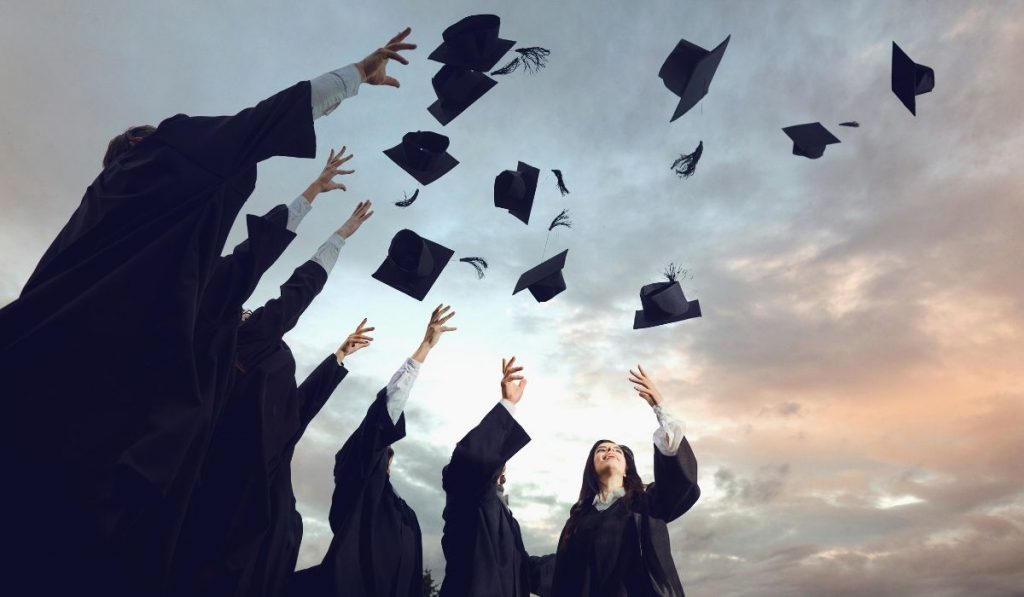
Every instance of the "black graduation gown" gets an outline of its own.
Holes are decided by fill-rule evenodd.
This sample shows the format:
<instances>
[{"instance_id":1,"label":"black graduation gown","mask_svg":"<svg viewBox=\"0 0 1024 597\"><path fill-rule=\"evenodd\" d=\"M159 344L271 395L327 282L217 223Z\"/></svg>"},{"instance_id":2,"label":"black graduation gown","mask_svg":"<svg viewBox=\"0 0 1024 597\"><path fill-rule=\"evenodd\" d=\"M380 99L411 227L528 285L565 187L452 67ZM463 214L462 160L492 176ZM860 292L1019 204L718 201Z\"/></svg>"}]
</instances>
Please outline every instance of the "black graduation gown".
<instances>
[{"instance_id":1,"label":"black graduation gown","mask_svg":"<svg viewBox=\"0 0 1024 597\"><path fill-rule=\"evenodd\" d=\"M683 597L684 593L671 553L667 524L683 515L695 504L701 494L697 481L697 462L688 441L684 438L675 456L665 456L655 448L654 482L647 486L643 494L636 496L629 512L622 498L602 513L589 504L583 512L574 533L568 540L560 540L556 561L551 597Z\"/></svg>"},{"instance_id":2,"label":"black graduation gown","mask_svg":"<svg viewBox=\"0 0 1024 597\"><path fill-rule=\"evenodd\" d=\"M197 325L210 277L232 223L256 183L256 163L275 155L315 156L309 82L302 82L228 118L175 116L162 122L155 133L106 167L86 191L82 203L48 249L17 300L0 310L0 390L7 405L9 454L18 454L7 470L17 493L5 497L11 523L3 535L16 581L31 581L41 592L94 591L155 594L164 580L175 531L165 526L166 512L149 516L172 500L182 512L195 477L197 431L209 424L212 373L203 365Z\"/></svg>"},{"instance_id":3,"label":"black graduation gown","mask_svg":"<svg viewBox=\"0 0 1024 597\"><path fill-rule=\"evenodd\" d=\"M263 582L254 578L262 544L272 526L272 481L289 446L292 450L305 428L348 372L331 354L296 388L294 356L282 338L323 287L327 276L322 266L310 261L296 269L281 289L280 295L255 311L238 329L238 346L232 362L235 369L234 384L217 423L203 467L201 481L192 500L175 563L175 593L182 595L227 595L264 594ZM284 515L290 526L293 496Z\"/></svg>"},{"instance_id":4,"label":"black graduation gown","mask_svg":"<svg viewBox=\"0 0 1024 597\"><path fill-rule=\"evenodd\" d=\"M415 513L393 489L388 472L388 446L405 437L405 418L403 413L395 424L387 411L387 388L380 391L362 421L337 454L334 472L336 486L330 512L330 523L334 536L321 565L297 573L291 595L307 597L422 597L422 535Z\"/></svg>"},{"instance_id":5,"label":"black graduation gown","mask_svg":"<svg viewBox=\"0 0 1024 597\"><path fill-rule=\"evenodd\" d=\"M496 490L497 480L505 463L529 442L530 438L504 406L498 404L457 444L449 464L444 468L442 476L446 499L442 545L446 561L446 570L440 593L441 597L525 597L532 593L545 594L549 585L554 556L530 557L524 546L518 523L510 510L499 497Z\"/></svg>"}]
</instances>

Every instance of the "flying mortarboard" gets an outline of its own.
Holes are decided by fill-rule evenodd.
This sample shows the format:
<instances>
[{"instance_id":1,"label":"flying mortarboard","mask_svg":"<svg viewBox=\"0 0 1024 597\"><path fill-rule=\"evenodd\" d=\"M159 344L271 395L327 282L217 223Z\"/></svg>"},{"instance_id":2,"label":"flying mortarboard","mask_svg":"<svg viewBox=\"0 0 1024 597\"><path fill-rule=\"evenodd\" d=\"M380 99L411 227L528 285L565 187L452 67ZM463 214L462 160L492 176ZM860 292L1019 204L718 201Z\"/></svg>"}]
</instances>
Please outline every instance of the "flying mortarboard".
<instances>
[{"instance_id":1,"label":"flying mortarboard","mask_svg":"<svg viewBox=\"0 0 1024 597\"><path fill-rule=\"evenodd\" d=\"M458 165L459 161L446 152L450 141L447 137L438 133L420 131L407 133L403 137L401 143L384 151L386 155L423 185L427 185L436 180Z\"/></svg>"},{"instance_id":2,"label":"flying mortarboard","mask_svg":"<svg viewBox=\"0 0 1024 597\"><path fill-rule=\"evenodd\" d=\"M524 273L520 277L513 293L514 295L527 288L538 302L545 302L556 296L567 288L562 273L568 251L567 249Z\"/></svg>"},{"instance_id":3,"label":"flying mortarboard","mask_svg":"<svg viewBox=\"0 0 1024 597\"><path fill-rule=\"evenodd\" d=\"M421 236L410 230L404 229L395 234L388 249L388 254L384 261L372 275L372 277L418 300L422 300L433 285L455 252Z\"/></svg>"},{"instance_id":4,"label":"flying mortarboard","mask_svg":"<svg viewBox=\"0 0 1024 597\"><path fill-rule=\"evenodd\" d=\"M821 158L827 145L842 142L818 122L812 123L791 126L781 129L793 140L793 154L813 159Z\"/></svg>"},{"instance_id":5,"label":"flying mortarboard","mask_svg":"<svg viewBox=\"0 0 1024 597\"><path fill-rule=\"evenodd\" d=\"M642 287L640 294L642 309L635 312L633 329L640 329L658 326L701 316L699 300L688 301L683 292L681 285L678 281L672 280L648 284Z\"/></svg>"},{"instance_id":6,"label":"flying mortarboard","mask_svg":"<svg viewBox=\"0 0 1024 597\"><path fill-rule=\"evenodd\" d=\"M429 55L428 59L454 66L480 71L490 71L502 57L514 46L516 41L499 38L500 17L490 14L468 16L443 31L443 43Z\"/></svg>"},{"instance_id":7,"label":"flying mortarboard","mask_svg":"<svg viewBox=\"0 0 1024 597\"><path fill-rule=\"evenodd\" d=\"M528 225L538 183L539 169L519 161L516 170L505 170L495 178L494 187L494 203L496 207L508 210L510 214Z\"/></svg>"},{"instance_id":8,"label":"flying mortarboard","mask_svg":"<svg viewBox=\"0 0 1024 597\"><path fill-rule=\"evenodd\" d=\"M670 120L674 121L684 114L700 101L708 92L711 81L723 56L731 36L727 36L725 40L710 52L682 38L663 63L658 74L668 89L681 98Z\"/></svg>"},{"instance_id":9,"label":"flying mortarboard","mask_svg":"<svg viewBox=\"0 0 1024 597\"><path fill-rule=\"evenodd\" d=\"M484 73L463 68L445 65L435 75L431 81L438 99L426 109L443 125L446 125L496 85L496 81Z\"/></svg>"},{"instance_id":10,"label":"flying mortarboard","mask_svg":"<svg viewBox=\"0 0 1024 597\"><path fill-rule=\"evenodd\" d=\"M911 113L916 116L916 96L933 91L935 81L934 69L914 62L894 41L892 47L891 88L893 92Z\"/></svg>"}]
</instances>

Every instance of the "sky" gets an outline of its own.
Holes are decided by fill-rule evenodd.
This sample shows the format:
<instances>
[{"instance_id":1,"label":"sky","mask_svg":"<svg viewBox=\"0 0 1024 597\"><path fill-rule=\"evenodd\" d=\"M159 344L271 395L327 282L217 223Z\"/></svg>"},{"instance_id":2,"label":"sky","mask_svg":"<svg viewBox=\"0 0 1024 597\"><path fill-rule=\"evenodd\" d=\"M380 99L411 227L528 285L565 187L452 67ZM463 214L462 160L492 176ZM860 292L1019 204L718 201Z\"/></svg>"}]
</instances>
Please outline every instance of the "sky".
<instances>
[{"instance_id":1,"label":"sky","mask_svg":"<svg viewBox=\"0 0 1024 597\"><path fill-rule=\"evenodd\" d=\"M393 485L417 512L424 534L425 566L442 577L440 472L456 443L499 400L500 358L515 355L530 382L516 416L533 439L509 464L507 492L531 554L550 553L577 493L588 448L604 436L634 447L643 480L652 481L654 415L627 382L628 369L640 362L657 382L697 456L702 499L669 528L675 561L688 595L1010 595L1024 587L1024 331L1022 120L1024 2L877 1L561 2L424 2L116 1L74 2L0 0L0 102L0 305L12 300L97 173L108 138L133 124L156 123L172 114L230 114L288 86L360 59L407 25L413 28L409 66L390 65L402 88L365 87L317 124L317 159L276 158L260 165L259 183L242 213L261 213L296 196L317 176L330 148L345 145L355 154L347 191L319 196L288 251L264 277L249 306L260 305L348 216L359 199L373 199L377 212L346 245L325 289L288 339L303 377L366 316L377 329L373 346L346 359L351 372L308 431L295 454L293 480L305 527L299 568L318 563L328 546L333 457L395 369L418 346L431 310L439 303L454 305L458 330L444 337L424 365L407 407L407 438L396 445ZM450 124L442 128L425 110L434 99L430 79L440 66L426 59L448 25L481 11L500 15L502 37L552 50L547 68L535 75L512 74ZM484 280L453 259L422 303L371 279L394 233L403 227L491 265ZM668 122L677 101L656 76L662 62L681 37L710 50L730 34L731 41L706 98L676 122ZM656 281L670 261L686 267L685 294L700 301L703 317L648 330L631 330L641 285ZM381 153L417 129L445 133L460 166L424 188ZM492 179L521 160L542 169L530 226L493 207ZM892 41L935 72L935 91L918 97L915 118L888 89ZM512 290L520 273L567 248L566 291L543 305ZM842 140L817 161L795 156L781 127L819 120ZM694 177L679 180L668 167L702 141L705 149ZM560 210L568 209L574 227L545 230ZM571 195L559 195L552 169L562 169ZM418 188L420 200L404 210L392 204ZM243 239L243 218L238 218L227 247Z\"/></svg>"}]
</instances>

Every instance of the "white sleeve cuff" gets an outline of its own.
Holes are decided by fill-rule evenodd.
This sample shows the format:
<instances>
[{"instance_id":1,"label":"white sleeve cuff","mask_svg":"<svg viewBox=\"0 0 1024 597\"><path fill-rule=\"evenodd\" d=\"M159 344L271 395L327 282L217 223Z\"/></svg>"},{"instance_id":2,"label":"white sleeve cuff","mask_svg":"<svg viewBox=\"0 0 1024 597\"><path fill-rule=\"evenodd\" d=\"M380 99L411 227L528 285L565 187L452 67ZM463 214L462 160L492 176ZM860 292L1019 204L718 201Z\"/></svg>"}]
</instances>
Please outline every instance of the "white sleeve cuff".
<instances>
[{"instance_id":1,"label":"white sleeve cuff","mask_svg":"<svg viewBox=\"0 0 1024 597\"><path fill-rule=\"evenodd\" d=\"M361 78L355 64L351 64L324 74L310 81L311 89L312 116L314 120L322 116L329 114L336 109L344 99L357 95L359 86L361 82Z\"/></svg>"},{"instance_id":2,"label":"white sleeve cuff","mask_svg":"<svg viewBox=\"0 0 1024 597\"><path fill-rule=\"evenodd\" d=\"M288 205L288 217L286 227L290 232L296 232L298 226L306 215L311 211L312 207L308 200L304 196L300 195Z\"/></svg>"},{"instance_id":3,"label":"white sleeve cuff","mask_svg":"<svg viewBox=\"0 0 1024 597\"><path fill-rule=\"evenodd\" d=\"M685 430L684 424L664 410L659 404L653 407L660 426L655 431L653 435L653 442L657 449L665 456L674 456L677 452L684 436Z\"/></svg>"},{"instance_id":4,"label":"white sleeve cuff","mask_svg":"<svg viewBox=\"0 0 1024 597\"><path fill-rule=\"evenodd\" d=\"M420 364L412 358L407 358L392 377L386 388L387 402L387 411L393 423L397 423L404 409L414 383L418 375Z\"/></svg>"},{"instance_id":5,"label":"white sleeve cuff","mask_svg":"<svg viewBox=\"0 0 1024 597\"><path fill-rule=\"evenodd\" d=\"M500 404L505 407L512 416L515 416L516 405L510 401L503 398L500 400Z\"/></svg>"},{"instance_id":6,"label":"white sleeve cuff","mask_svg":"<svg viewBox=\"0 0 1024 597\"><path fill-rule=\"evenodd\" d=\"M334 232L318 249L311 259L318 264L329 274L335 264L346 241L338 234Z\"/></svg>"}]
</instances>

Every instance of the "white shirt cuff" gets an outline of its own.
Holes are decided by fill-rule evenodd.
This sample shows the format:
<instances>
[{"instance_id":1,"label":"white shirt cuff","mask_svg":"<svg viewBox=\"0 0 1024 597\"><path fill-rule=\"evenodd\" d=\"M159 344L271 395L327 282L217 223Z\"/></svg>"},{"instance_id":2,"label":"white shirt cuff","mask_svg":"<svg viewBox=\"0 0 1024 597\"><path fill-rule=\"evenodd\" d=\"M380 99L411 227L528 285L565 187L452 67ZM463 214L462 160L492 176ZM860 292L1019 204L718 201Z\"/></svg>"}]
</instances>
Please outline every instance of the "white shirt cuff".
<instances>
[{"instance_id":1,"label":"white shirt cuff","mask_svg":"<svg viewBox=\"0 0 1024 597\"><path fill-rule=\"evenodd\" d=\"M311 89L312 116L314 120L322 116L329 114L336 109L344 99L357 95L359 86L361 82L361 78L355 64L351 64L344 67L326 73L310 81Z\"/></svg>"},{"instance_id":2,"label":"white shirt cuff","mask_svg":"<svg viewBox=\"0 0 1024 597\"><path fill-rule=\"evenodd\" d=\"M311 259L318 264L329 274L335 264L346 241L338 234L334 233L320 246Z\"/></svg>"},{"instance_id":3,"label":"white shirt cuff","mask_svg":"<svg viewBox=\"0 0 1024 597\"><path fill-rule=\"evenodd\" d=\"M510 415L515 416L516 404L510 401L505 399L501 399L500 404L505 407L508 411Z\"/></svg>"},{"instance_id":4,"label":"white shirt cuff","mask_svg":"<svg viewBox=\"0 0 1024 597\"><path fill-rule=\"evenodd\" d=\"M387 403L387 411L393 423L397 423L401 416L420 368L420 363L411 358L407 358L392 377L386 387Z\"/></svg>"},{"instance_id":5,"label":"white shirt cuff","mask_svg":"<svg viewBox=\"0 0 1024 597\"><path fill-rule=\"evenodd\" d=\"M653 409L660 425L655 431L653 435L653 442L657 449L665 456L673 456L677 453L685 432L685 425L663 409L660 405L655 405Z\"/></svg>"},{"instance_id":6,"label":"white shirt cuff","mask_svg":"<svg viewBox=\"0 0 1024 597\"><path fill-rule=\"evenodd\" d=\"M288 205L288 217L286 227L290 232L296 232L298 226L304 217L311 211L312 207L308 200L301 194Z\"/></svg>"}]
</instances>

